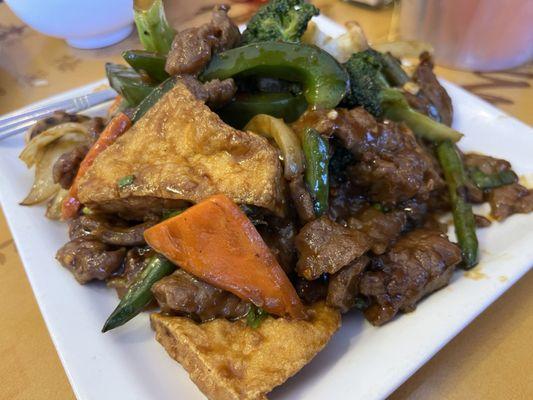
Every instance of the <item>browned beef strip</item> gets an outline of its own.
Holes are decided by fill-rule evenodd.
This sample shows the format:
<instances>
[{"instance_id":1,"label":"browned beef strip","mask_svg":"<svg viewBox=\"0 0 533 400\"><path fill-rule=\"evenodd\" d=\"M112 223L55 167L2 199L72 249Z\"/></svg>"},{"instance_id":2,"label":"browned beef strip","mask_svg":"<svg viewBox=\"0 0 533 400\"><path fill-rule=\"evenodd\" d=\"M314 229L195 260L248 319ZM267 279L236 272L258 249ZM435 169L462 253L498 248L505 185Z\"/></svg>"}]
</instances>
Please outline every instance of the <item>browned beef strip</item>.
<instances>
[{"instance_id":1,"label":"browned beef strip","mask_svg":"<svg viewBox=\"0 0 533 400\"><path fill-rule=\"evenodd\" d=\"M343 314L356 305L356 298L359 293L359 284L362 273L370 260L367 256L362 256L332 275L330 277L326 301L327 304L333 307L339 308Z\"/></svg>"},{"instance_id":2,"label":"browned beef strip","mask_svg":"<svg viewBox=\"0 0 533 400\"><path fill-rule=\"evenodd\" d=\"M123 261L126 252L124 248L115 249L103 243L93 239L87 238L81 238L72 240L59 249L55 257L63 266L71 271L79 283L84 284L92 280L103 280L111 276L115 271L119 269Z\"/></svg>"},{"instance_id":3,"label":"browned beef strip","mask_svg":"<svg viewBox=\"0 0 533 400\"><path fill-rule=\"evenodd\" d=\"M326 274L316 279L311 281L300 277L296 277L295 286L296 291L299 297L307 304L313 304L326 298L328 291L328 283L329 279Z\"/></svg>"},{"instance_id":4,"label":"browned beef strip","mask_svg":"<svg viewBox=\"0 0 533 400\"><path fill-rule=\"evenodd\" d=\"M104 120L99 117L91 118L81 115L68 114L60 111L54 113L54 116L50 117L53 123L46 123L47 119L38 122L35 126L42 124L35 130L31 134L35 135L52 126L67 122L81 122L87 125L89 130L89 143L87 144L78 146L60 156L53 166L53 178L55 183L59 183L63 189L69 189L78 171L80 164L87 153L90 147L96 140L105 126Z\"/></svg>"},{"instance_id":5,"label":"browned beef strip","mask_svg":"<svg viewBox=\"0 0 533 400\"><path fill-rule=\"evenodd\" d=\"M441 222L440 218L441 216L440 214L434 213L430 213L425 217L424 222L422 225L418 226L424 228L440 232L443 234L447 234L449 226L446 222ZM452 222L454 221L450 221L450 225Z\"/></svg>"},{"instance_id":6,"label":"browned beef strip","mask_svg":"<svg viewBox=\"0 0 533 400\"><path fill-rule=\"evenodd\" d=\"M289 218L280 218L270 215L265 217L265 223L257 225L256 227L261 236L283 269L287 274L291 274L294 270L296 261L296 257L295 238L297 231L294 221Z\"/></svg>"},{"instance_id":7,"label":"browned beef strip","mask_svg":"<svg viewBox=\"0 0 533 400\"><path fill-rule=\"evenodd\" d=\"M378 255L384 253L387 249L399 236L406 226L407 220L404 212L395 210L387 213L385 213L373 207L368 207L348 220L348 226L366 234L371 244L371 248L372 252Z\"/></svg>"},{"instance_id":8,"label":"browned beef strip","mask_svg":"<svg viewBox=\"0 0 533 400\"><path fill-rule=\"evenodd\" d=\"M343 225L347 225L350 218L358 213L369 205L367 198L363 195L361 190L350 181L337 184L330 180L330 186L329 207L328 214L331 219Z\"/></svg>"},{"instance_id":9,"label":"browned beef strip","mask_svg":"<svg viewBox=\"0 0 533 400\"><path fill-rule=\"evenodd\" d=\"M145 230L154 225L157 221L152 219L137 225L131 226L124 226L112 225L105 220L95 216L89 216L83 215L69 221L69 233L70 239L84 238L86 237L95 238L104 243L112 245L125 246L137 246L146 244L143 235Z\"/></svg>"},{"instance_id":10,"label":"browned beef strip","mask_svg":"<svg viewBox=\"0 0 533 400\"><path fill-rule=\"evenodd\" d=\"M80 145L70 151L65 153L60 156L53 166L53 178L55 183L59 183L63 189L69 189L78 171L81 162L89 150L89 146L85 145Z\"/></svg>"},{"instance_id":11,"label":"browned beef strip","mask_svg":"<svg viewBox=\"0 0 533 400\"><path fill-rule=\"evenodd\" d=\"M401 237L388 252L374 260L370 269L364 272L360 284L360 292L369 298L371 304L365 311L365 317L374 325L381 325L391 320L398 311L408 312L414 310L416 304L421 298L446 285L450 278L455 267L461 260L461 252L459 247L448 240L446 236L437 231L422 229L417 229Z\"/></svg>"},{"instance_id":12,"label":"browned beef strip","mask_svg":"<svg viewBox=\"0 0 533 400\"><path fill-rule=\"evenodd\" d=\"M420 200L427 200L431 192L444 187L444 182L439 173L434 160L425 148L418 143L413 134L405 125L391 122L378 123L371 115L362 108L356 108L351 110L341 109L328 112L309 112L302 116L295 124L296 129L302 126L311 124L324 135L335 135L343 147L350 151L356 159L355 165L347 167L347 171L355 184L366 190L368 195L373 202L385 203L393 206L401 202L415 197Z\"/></svg>"},{"instance_id":13,"label":"browned beef strip","mask_svg":"<svg viewBox=\"0 0 533 400\"><path fill-rule=\"evenodd\" d=\"M417 143L411 131L404 126L390 123L391 124L380 124L378 141L380 145L369 151L362 154L359 163L349 168L353 182L368 189L370 198L374 201L394 205L415 197L421 200L427 200L431 192L443 186L443 180L433 166L431 159Z\"/></svg>"},{"instance_id":14,"label":"browned beef strip","mask_svg":"<svg viewBox=\"0 0 533 400\"><path fill-rule=\"evenodd\" d=\"M425 52L420 55L420 62L413 76L413 80L418 84L423 94L436 108L440 116L441 122L449 126L451 125L453 116L453 109L451 99L444 88L440 84L433 71L433 62L429 53Z\"/></svg>"},{"instance_id":15,"label":"browned beef strip","mask_svg":"<svg viewBox=\"0 0 533 400\"><path fill-rule=\"evenodd\" d=\"M368 207L368 202L365 191L353 183L350 179L347 170L349 166L353 166L356 162L355 158L352 153L342 146L336 138L330 139L330 146L333 153L329 163L330 190L329 193L329 205L328 214L333 221L346 225L349 218L357 213L363 208Z\"/></svg>"},{"instance_id":16,"label":"browned beef strip","mask_svg":"<svg viewBox=\"0 0 533 400\"><path fill-rule=\"evenodd\" d=\"M107 280L107 286L115 289L119 298L122 298L130 286L135 280L139 273L145 268L149 261L149 260L155 253L150 247L135 247L128 250L123 263L123 270L118 274L113 276Z\"/></svg>"},{"instance_id":17,"label":"browned beef strip","mask_svg":"<svg viewBox=\"0 0 533 400\"><path fill-rule=\"evenodd\" d=\"M221 107L230 102L237 90L237 86L232 78L226 79L221 81L217 79L212 80L206 83L202 83L192 76L188 75L184 75L180 79L194 96L199 100L204 102L212 109L216 109Z\"/></svg>"},{"instance_id":18,"label":"browned beef strip","mask_svg":"<svg viewBox=\"0 0 533 400\"><path fill-rule=\"evenodd\" d=\"M369 243L366 235L353 229L347 228L332 221L327 216L323 216L306 224L301 230L296 237L296 247L299 253L299 257L296 270L299 275L309 280L316 279L325 273L333 274L365 253L369 248Z\"/></svg>"},{"instance_id":19,"label":"browned beef strip","mask_svg":"<svg viewBox=\"0 0 533 400\"><path fill-rule=\"evenodd\" d=\"M196 77L189 75L184 75L179 77L179 81L184 84L194 97L199 100L204 102L208 99L208 94L207 94L203 83L199 81Z\"/></svg>"},{"instance_id":20,"label":"browned beef strip","mask_svg":"<svg viewBox=\"0 0 533 400\"><path fill-rule=\"evenodd\" d=\"M533 211L533 191L517 183L499 187L494 189L489 192L488 198L491 208L491 215L498 220L502 221L511 215L517 213L528 213Z\"/></svg>"},{"instance_id":21,"label":"browned beef strip","mask_svg":"<svg viewBox=\"0 0 533 400\"><path fill-rule=\"evenodd\" d=\"M165 70L171 75L186 74L197 75L205 66L210 60L213 54L219 52L232 48L239 43L241 35L238 28L228 16L229 6L223 5L216 5L213 10L211 21L199 27L186 29L177 33L173 40L171 49L167 57Z\"/></svg>"},{"instance_id":22,"label":"browned beef strip","mask_svg":"<svg viewBox=\"0 0 533 400\"><path fill-rule=\"evenodd\" d=\"M306 222L310 221L315 218L314 210L313 201L308 191L305 186L302 175L297 177L297 178L289 182L289 191L294 205L297 213L301 220L301 221Z\"/></svg>"},{"instance_id":23,"label":"browned beef strip","mask_svg":"<svg viewBox=\"0 0 533 400\"><path fill-rule=\"evenodd\" d=\"M206 104L212 109L216 109L221 107L225 105L231 101L237 91L237 87L233 79L229 78L221 81L217 79L215 79L205 83L203 86L207 93L207 97Z\"/></svg>"},{"instance_id":24,"label":"browned beef strip","mask_svg":"<svg viewBox=\"0 0 533 400\"><path fill-rule=\"evenodd\" d=\"M480 204L484 202L485 200L484 191L476 186L471 180L467 180L465 187L465 193L467 201L473 204Z\"/></svg>"},{"instance_id":25,"label":"browned beef strip","mask_svg":"<svg viewBox=\"0 0 533 400\"><path fill-rule=\"evenodd\" d=\"M406 91L403 91L403 94L411 108L421 113L426 115L435 120L440 121L441 117L437 109L429 100L421 90L416 94L412 94Z\"/></svg>"},{"instance_id":26,"label":"browned beef strip","mask_svg":"<svg viewBox=\"0 0 533 400\"><path fill-rule=\"evenodd\" d=\"M165 70L171 75L182 74L190 74L197 75L205 66L211 58L212 52L212 43L215 39L211 37L211 33L207 27L192 27L177 33L173 40L171 49L166 60Z\"/></svg>"},{"instance_id":27,"label":"browned beef strip","mask_svg":"<svg viewBox=\"0 0 533 400\"><path fill-rule=\"evenodd\" d=\"M405 214L407 222L407 229L405 230L410 230L416 227L420 227L425 223L428 212L429 205L428 202L423 201L419 201L416 199L411 199L401 203L397 207L397 209L402 211Z\"/></svg>"},{"instance_id":28,"label":"browned beef strip","mask_svg":"<svg viewBox=\"0 0 533 400\"><path fill-rule=\"evenodd\" d=\"M197 279L183 270L179 269L172 274L155 283L152 287L152 291L162 311L166 313L181 315L185 315L202 322L211 320L218 317L227 318L232 320L245 316L249 310L250 304L231 293L214 287L204 282Z\"/></svg>"}]
</instances>

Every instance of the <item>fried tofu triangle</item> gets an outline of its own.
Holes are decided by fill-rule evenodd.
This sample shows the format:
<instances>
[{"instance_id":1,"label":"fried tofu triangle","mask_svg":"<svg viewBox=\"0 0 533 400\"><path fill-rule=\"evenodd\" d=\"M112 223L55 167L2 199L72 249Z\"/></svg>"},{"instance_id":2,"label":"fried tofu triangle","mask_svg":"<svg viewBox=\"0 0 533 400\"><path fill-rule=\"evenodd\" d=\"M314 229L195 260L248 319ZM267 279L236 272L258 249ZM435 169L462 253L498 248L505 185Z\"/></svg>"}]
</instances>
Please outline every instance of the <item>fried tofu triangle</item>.
<instances>
[{"instance_id":1,"label":"fried tofu triangle","mask_svg":"<svg viewBox=\"0 0 533 400\"><path fill-rule=\"evenodd\" d=\"M282 170L278 151L266 139L251 132L239 131L227 125L201 101L197 100L183 83L179 83L167 93L135 124L97 157L79 182L78 197L81 203L96 211L120 214L127 218L143 217L147 213L156 213L164 209L180 208L185 204L196 203L213 194L223 193L239 204L248 204L266 208L279 215L284 214L285 202L283 192Z\"/></svg>"},{"instance_id":2,"label":"fried tofu triangle","mask_svg":"<svg viewBox=\"0 0 533 400\"><path fill-rule=\"evenodd\" d=\"M165 348L171 357L180 363L188 372L192 380L210 400L267 400L267 393L296 373L312 359L327 343L340 326L340 312L318 302L308 311L312 317L308 321L268 317L255 329L251 328L242 320L231 322L224 319L217 319L200 325L188 318L167 316L158 313L150 315L152 327L156 332L156 338Z\"/></svg>"}]
</instances>

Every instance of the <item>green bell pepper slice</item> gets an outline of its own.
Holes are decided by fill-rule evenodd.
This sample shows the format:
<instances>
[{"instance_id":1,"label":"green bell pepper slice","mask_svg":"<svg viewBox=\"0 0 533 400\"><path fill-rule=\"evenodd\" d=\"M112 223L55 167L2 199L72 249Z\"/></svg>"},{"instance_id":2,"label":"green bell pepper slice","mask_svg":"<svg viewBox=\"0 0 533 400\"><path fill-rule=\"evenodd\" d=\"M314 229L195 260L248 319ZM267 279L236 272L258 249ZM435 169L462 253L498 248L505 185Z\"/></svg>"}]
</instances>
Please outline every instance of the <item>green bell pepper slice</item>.
<instances>
[{"instance_id":1,"label":"green bell pepper slice","mask_svg":"<svg viewBox=\"0 0 533 400\"><path fill-rule=\"evenodd\" d=\"M215 55L199 78L203 81L208 81L214 79L226 79L237 75L244 76L254 75L277 78L299 82L303 85L303 94L308 104L314 108L333 108L337 106L347 92L349 79L347 73L335 59L328 53L316 47L307 45L278 42L260 42L232 49Z\"/></svg>"},{"instance_id":2,"label":"green bell pepper slice","mask_svg":"<svg viewBox=\"0 0 533 400\"><path fill-rule=\"evenodd\" d=\"M116 91L127 101L130 106L135 107L154 89L154 86L147 82L135 71L131 68L122 65L110 63L105 64L106 73L110 86Z\"/></svg>"},{"instance_id":3,"label":"green bell pepper slice","mask_svg":"<svg viewBox=\"0 0 533 400\"><path fill-rule=\"evenodd\" d=\"M124 60L137 72L142 75L147 75L152 80L157 83L161 82L168 78L169 74L165 70L166 57L153 52L138 50L129 50L122 53Z\"/></svg>"},{"instance_id":4,"label":"green bell pepper slice","mask_svg":"<svg viewBox=\"0 0 533 400\"><path fill-rule=\"evenodd\" d=\"M294 96L290 93L256 93L252 94L246 93L240 93L228 104L217 111L222 120L234 127L241 130L255 115L266 114L277 118L281 118L288 123L295 121L307 109L307 103L303 95Z\"/></svg>"}]
</instances>

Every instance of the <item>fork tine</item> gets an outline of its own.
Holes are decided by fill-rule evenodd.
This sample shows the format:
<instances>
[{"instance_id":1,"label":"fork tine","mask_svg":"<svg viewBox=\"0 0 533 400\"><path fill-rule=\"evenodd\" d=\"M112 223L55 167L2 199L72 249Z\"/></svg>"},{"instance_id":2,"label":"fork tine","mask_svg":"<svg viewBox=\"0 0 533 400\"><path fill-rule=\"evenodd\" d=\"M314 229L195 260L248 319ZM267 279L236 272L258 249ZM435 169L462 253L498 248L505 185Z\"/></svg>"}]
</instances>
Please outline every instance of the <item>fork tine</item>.
<instances>
[{"instance_id":1,"label":"fork tine","mask_svg":"<svg viewBox=\"0 0 533 400\"><path fill-rule=\"evenodd\" d=\"M28 109L24 112L13 115L6 117L0 117L0 126L5 126L13 121L15 121L25 116L37 114L48 111L52 109L59 109L65 105L71 104L74 99L66 99L51 103L40 106L34 107Z\"/></svg>"},{"instance_id":2,"label":"fork tine","mask_svg":"<svg viewBox=\"0 0 533 400\"><path fill-rule=\"evenodd\" d=\"M52 113L57 110L65 107L62 106L68 106L69 101L64 101L64 102L51 105L33 110L27 112L22 114L18 114L7 118L0 119L0 131L4 131L30 120L33 120L37 118L40 118L45 115Z\"/></svg>"},{"instance_id":3,"label":"fork tine","mask_svg":"<svg viewBox=\"0 0 533 400\"><path fill-rule=\"evenodd\" d=\"M14 115L0 119L0 140L4 139L13 135L23 132L34 124L38 120L50 115L57 110L63 109L69 112L78 112L87 109L111 99L116 96L116 92L111 89L107 89L101 91L90 93L86 95L77 97L30 109L23 113Z\"/></svg>"},{"instance_id":4,"label":"fork tine","mask_svg":"<svg viewBox=\"0 0 533 400\"><path fill-rule=\"evenodd\" d=\"M70 107L75 111L80 111L88 108L101 102L106 101L111 98L116 94L113 90L109 89L107 90L101 91L82 96L76 98L63 100L58 102L30 109L22 114L18 114L8 117L0 118L0 130L6 129L11 126L23 122L28 119L41 116L54 111Z\"/></svg>"},{"instance_id":5,"label":"fork tine","mask_svg":"<svg viewBox=\"0 0 533 400\"><path fill-rule=\"evenodd\" d=\"M7 132L4 132L0 133L0 141L1 141L15 135L25 132L28 128L29 127L20 127L22 128L17 128Z\"/></svg>"},{"instance_id":6,"label":"fork tine","mask_svg":"<svg viewBox=\"0 0 533 400\"><path fill-rule=\"evenodd\" d=\"M1 130L0 133L0 140L6 137L9 137L17 133L21 133L28 130L30 128L35 124L35 120L29 120L25 122L18 125L13 126L8 129Z\"/></svg>"},{"instance_id":7,"label":"fork tine","mask_svg":"<svg viewBox=\"0 0 533 400\"><path fill-rule=\"evenodd\" d=\"M4 128L0 128L0 140L11 136L22 131L25 131L32 127L36 122L34 117L39 118L38 116L33 115L33 116L20 121L20 122L12 124ZM75 112L78 108L72 107L65 110L67 112ZM42 114L45 115L47 114Z\"/></svg>"}]
</instances>

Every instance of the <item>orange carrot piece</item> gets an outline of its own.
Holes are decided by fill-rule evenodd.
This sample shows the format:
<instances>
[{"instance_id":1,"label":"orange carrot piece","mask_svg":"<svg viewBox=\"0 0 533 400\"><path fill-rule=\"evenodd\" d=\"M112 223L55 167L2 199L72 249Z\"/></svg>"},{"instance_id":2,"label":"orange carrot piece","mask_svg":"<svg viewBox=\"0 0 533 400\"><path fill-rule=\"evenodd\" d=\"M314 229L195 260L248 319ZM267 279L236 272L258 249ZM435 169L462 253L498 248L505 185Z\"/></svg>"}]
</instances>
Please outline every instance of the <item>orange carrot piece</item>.
<instances>
[{"instance_id":1,"label":"orange carrot piece","mask_svg":"<svg viewBox=\"0 0 533 400\"><path fill-rule=\"evenodd\" d=\"M108 110L108 116L111 115L118 110L118 108L120 105L122 100L122 96L121 95L117 95L110 106Z\"/></svg>"},{"instance_id":2,"label":"orange carrot piece","mask_svg":"<svg viewBox=\"0 0 533 400\"><path fill-rule=\"evenodd\" d=\"M78 191L78 185L81 178L93 163L97 156L108 147L115 142L118 137L128 130L131 125L131 120L125 113L119 113L110 121L102 132L97 140L90 149L81 163L79 169L72 185L69 190L69 194L62 203L62 219L68 219L74 217L77 213L81 205L77 197Z\"/></svg>"},{"instance_id":3,"label":"orange carrot piece","mask_svg":"<svg viewBox=\"0 0 533 400\"><path fill-rule=\"evenodd\" d=\"M293 286L254 226L238 206L225 195L214 195L174 217L166 220L146 230L144 234L145 239L150 246L189 273L217 287L227 290L244 299L248 300L272 314L299 319L306 317L304 308Z\"/></svg>"}]
</instances>

